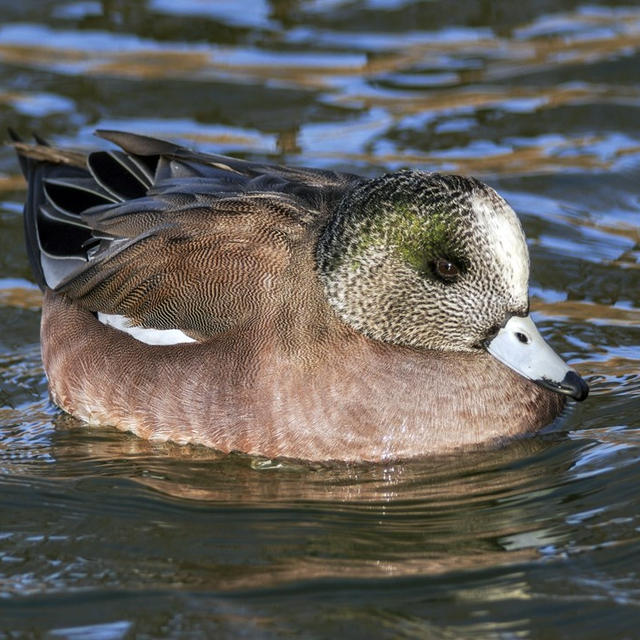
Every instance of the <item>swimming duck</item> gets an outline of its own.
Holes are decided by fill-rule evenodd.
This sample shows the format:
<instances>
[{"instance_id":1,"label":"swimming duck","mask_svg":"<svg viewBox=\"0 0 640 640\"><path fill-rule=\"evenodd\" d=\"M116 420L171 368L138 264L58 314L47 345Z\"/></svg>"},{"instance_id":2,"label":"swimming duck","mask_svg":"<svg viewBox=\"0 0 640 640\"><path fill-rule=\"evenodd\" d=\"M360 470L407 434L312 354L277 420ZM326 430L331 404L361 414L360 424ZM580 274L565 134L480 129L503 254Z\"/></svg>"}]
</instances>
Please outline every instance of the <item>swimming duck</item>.
<instances>
[{"instance_id":1,"label":"swimming duck","mask_svg":"<svg viewBox=\"0 0 640 640\"><path fill-rule=\"evenodd\" d=\"M41 332L42 354L53 401L65 411L89 423L115 426L144 438L205 445L223 451L318 460L378 461L428 455L493 444L537 431L558 416L567 396L583 401L589 386L544 342L529 315L529 257L522 228L511 206L490 187L472 178L406 169L371 179L345 173L267 165L192 151L172 143L131 133L102 130L97 134L120 148L87 154L13 139L29 186L24 216L27 252L38 284L44 291Z\"/></svg>"}]
</instances>

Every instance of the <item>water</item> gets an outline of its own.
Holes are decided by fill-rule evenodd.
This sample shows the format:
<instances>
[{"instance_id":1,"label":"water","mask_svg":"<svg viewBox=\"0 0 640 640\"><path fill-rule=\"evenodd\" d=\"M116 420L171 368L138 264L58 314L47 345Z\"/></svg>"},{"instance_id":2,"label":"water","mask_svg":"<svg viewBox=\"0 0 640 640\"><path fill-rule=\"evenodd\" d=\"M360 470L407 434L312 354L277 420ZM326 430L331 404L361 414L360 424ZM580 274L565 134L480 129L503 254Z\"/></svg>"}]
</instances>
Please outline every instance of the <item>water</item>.
<instances>
[{"instance_id":1,"label":"water","mask_svg":"<svg viewBox=\"0 0 640 640\"><path fill-rule=\"evenodd\" d=\"M516 2L360 0L76 2L22 0L0 4L0 105L2 124L82 147L100 143L90 135L96 127L114 127L180 139L203 149L259 159L358 171L370 175L404 166L477 174L504 193L520 214L529 238L532 261L532 308L546 338L592 382L590 400L569 409L546 433L497 451L384 466L281 464L194 448L152 444L107 428L89 429L49 404L39 353L39 294L34 287L22 246L20 208L26 192L11 151L0 149L0 637L97 638L215 637L220 638L564 638L635 637L640 620L640 236L640 9L635 3L569 0Z\"/></svg>"}]
</instances>

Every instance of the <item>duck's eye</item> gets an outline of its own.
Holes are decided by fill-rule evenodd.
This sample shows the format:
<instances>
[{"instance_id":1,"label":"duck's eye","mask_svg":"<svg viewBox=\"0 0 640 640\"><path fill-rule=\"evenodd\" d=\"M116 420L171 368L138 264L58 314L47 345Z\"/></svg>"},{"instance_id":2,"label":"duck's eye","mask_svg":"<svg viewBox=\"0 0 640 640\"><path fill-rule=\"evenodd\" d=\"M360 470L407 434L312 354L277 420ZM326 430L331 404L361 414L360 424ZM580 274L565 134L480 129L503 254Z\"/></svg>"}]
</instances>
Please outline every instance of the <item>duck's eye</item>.
<instances>
[{"instance_id":1,"label":"duck's eye","mask_svg":"<svg viewBox=\"0 0 640 640\"><path fill-rule=\"evenodd\" d=\"M460 275L460 269L451 261L445 258L437 258L434 263L434 271L439 278L448 283L456 281Z\"/></svg>"}]
</instances>

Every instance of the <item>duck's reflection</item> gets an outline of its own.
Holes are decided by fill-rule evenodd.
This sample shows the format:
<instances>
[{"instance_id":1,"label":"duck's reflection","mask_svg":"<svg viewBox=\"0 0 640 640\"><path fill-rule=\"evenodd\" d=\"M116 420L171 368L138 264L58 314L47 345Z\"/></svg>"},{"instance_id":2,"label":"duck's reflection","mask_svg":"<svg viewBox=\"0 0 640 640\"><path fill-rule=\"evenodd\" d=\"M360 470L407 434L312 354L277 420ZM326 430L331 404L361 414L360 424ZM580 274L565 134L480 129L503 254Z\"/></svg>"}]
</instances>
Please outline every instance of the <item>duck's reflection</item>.
<instances>
[{"instance_id":1,"label":"duck's reflection","mask_svg":"<svg viewBox=\"0 0 640 640\"><path fill-rule=\"evenodd\" d=\"M68 416L59 416L53 443L60 474L82 475L85 489L99 502L103 523L111 511L118 512L112 527L121 527L124 517L134 539L128 544L145 545L150 556L167 558L177 580L193 581L192 563L200 565L199 580L220 589L266 586L290 581L332 577L357 578L435 574L523 562L539 558L539 549L563 542L557 524L564 518L563 493L557 488L572 460L572 441L565 439L538 437L515 442L506 448L423 460L380 465L314 464L289 460L267 461L240 455L222 455L204 448L149 442L108 429L89 429ZM124 507L112 492L128 496ZM104 530L97 535L110 538L111 532ZM112 479L113 486L105 484L104 475Z\"/></svg>"}]
</instances>

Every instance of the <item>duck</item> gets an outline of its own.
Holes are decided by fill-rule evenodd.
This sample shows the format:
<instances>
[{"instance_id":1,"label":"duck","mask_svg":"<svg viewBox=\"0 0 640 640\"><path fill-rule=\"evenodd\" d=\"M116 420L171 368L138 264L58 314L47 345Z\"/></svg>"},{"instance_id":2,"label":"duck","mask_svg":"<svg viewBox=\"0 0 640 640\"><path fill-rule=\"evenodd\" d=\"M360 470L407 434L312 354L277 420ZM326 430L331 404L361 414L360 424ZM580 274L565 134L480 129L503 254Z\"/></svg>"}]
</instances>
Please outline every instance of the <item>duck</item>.
<instances>
[{"instance_id":1,"label":"duck","mask_svg":"<svg viewBox=\"0 0 640 640\"><path fill-rule=\"evenodd\" d=\"M223 453L320 461L375 462L451 454L470 449L490 448L534 434L557 418L569 397L580 402L588 396L589 386L544 340L530 317L528 285L530 266L525 236L516 213L496 191L475 178L407 168L372 178L322 169L279 166L200 152L167 141L128 132L97 130L111 146L87 153L53 146L37 136L32 144L11 135L28 187L24 215L26 251L36 280L43 291L41 351L51 397L56 406L90 425L108 425L146 439L207 446Z\"/></svg>"}]
</instances>

